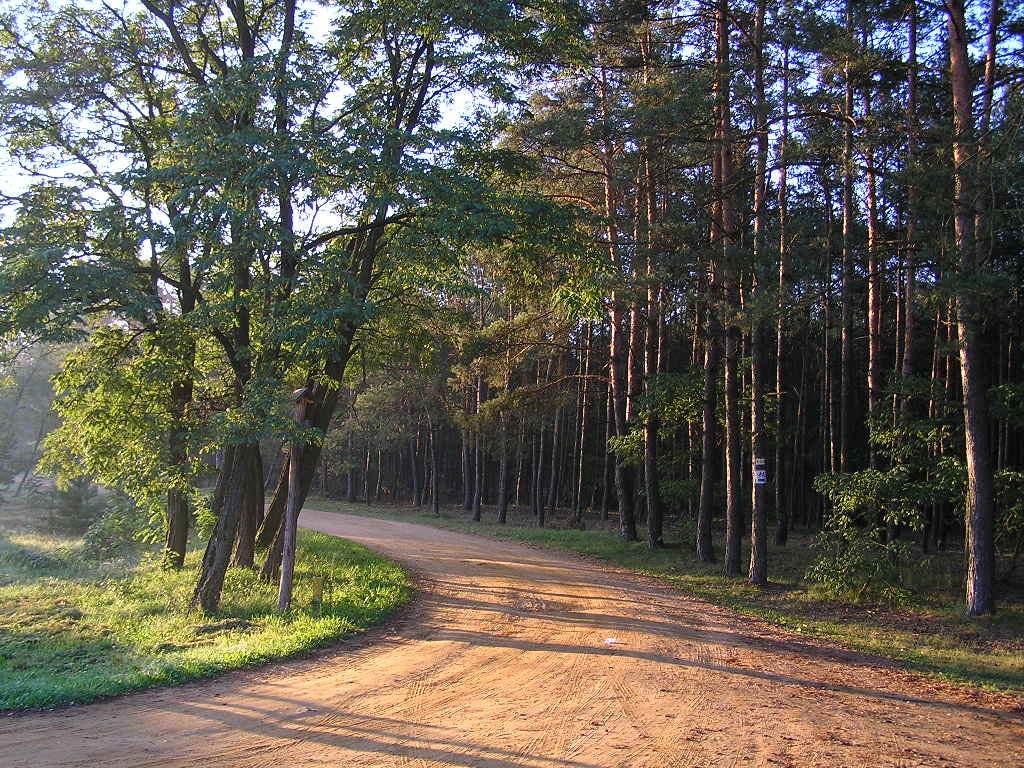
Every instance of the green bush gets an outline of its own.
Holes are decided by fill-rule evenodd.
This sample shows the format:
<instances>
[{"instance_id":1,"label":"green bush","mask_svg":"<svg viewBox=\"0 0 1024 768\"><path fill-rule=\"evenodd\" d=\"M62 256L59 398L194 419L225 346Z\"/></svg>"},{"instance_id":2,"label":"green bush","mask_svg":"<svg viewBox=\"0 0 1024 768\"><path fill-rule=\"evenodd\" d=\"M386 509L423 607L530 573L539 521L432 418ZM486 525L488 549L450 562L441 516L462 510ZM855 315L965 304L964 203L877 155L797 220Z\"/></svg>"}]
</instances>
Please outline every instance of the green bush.
<instances>
[{"instance_id":1,"label":"green bush","mask_svg":"<svg viewBox=\"0 0 1024 768\"><path fill-rule=\"evenodd\" d=\"M903 576L909 563L909 548L906 542L899 540L886 540L884 531L874 527L859 527L848 514L833 514L814 546L820 554L806 573L806 578L817 585L828 597L852 599L858 601L868 598L895 605L905 604L911 595L905 585Z\"/></svg>"},{"instance_id":2,"label":"green bush","mask_svg":"<svg viewBox=\"0 0 1024 768\"><path fill-rule=\"evenodd\" d=\"M1010 574L1014 571L1019 557L1024 550L1024 473L1010 470L1004 470L996 473L997 513L995 523L995 542L998 553L1008 559Z\"/></svg>"},{"instance_id":3,"label":"green bush","mask_svg":"<svg viewBox=\"0 0 1024 768\"><path fill-rule=\"evenodd\" d=\"M160 537L160 523L129 498L118 495L110 498L105 505L102 514L94 520L84 534L84 552L88 557L99 558L111 556L142 543L152 543Z\"/></svg>"},{"instance_id":4,"label":"green bush","mask_svg":"<svg viewBox=\"0 0 1024 768\"><path fill-rule=\"evenodd\" d=\"M870 469L852 473L819 475L814 486L831 502L832 510L815 545L820 555L806 573L806 578L832 597L870 598L893 604L903 604L910 595L903 578L910 564L910 549L908 543L889 535L899 528L920 530L922 526L921 510L924 499L930 497L934 489L916 484L905 466L897 466L885 471Z\"/></svg>"},{"instance_id":5,"label":"green bush","mask_svg":"<svg viewBox=\"0 0 1024 768\"><path fill-rule=\"evenodd\" d=\"M77 478L70 481L65 489L58 488L49 493L49 523L54 533L65 535L81 535L103 514L105 503L99 494L98 488L90 479Z\"/></svg>"}]
</instances>

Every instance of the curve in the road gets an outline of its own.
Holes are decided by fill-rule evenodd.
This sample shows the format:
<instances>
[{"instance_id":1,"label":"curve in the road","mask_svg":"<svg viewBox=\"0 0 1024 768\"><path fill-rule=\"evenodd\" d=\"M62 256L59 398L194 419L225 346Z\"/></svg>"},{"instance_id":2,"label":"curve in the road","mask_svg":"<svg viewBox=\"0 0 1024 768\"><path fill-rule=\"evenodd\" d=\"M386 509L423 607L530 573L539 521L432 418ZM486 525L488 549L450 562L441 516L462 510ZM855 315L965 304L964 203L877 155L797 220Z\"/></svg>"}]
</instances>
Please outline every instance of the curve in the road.
<instances>
[{"instance_id":1,"label":"curve in the road","mask_svg":"<svg viewBox=\"0 0 1024 768\"><path fill-rule=\"evenodd\" d=\"M55 712L13 716L0 720L0 765L4 768L127 766L244 766L248 768L307 766L449 766L561 768L708 766L763 766L803 768L853 766L1024 767L1024 720L1001 698L950 687L872 659L792 635L681 594L642 577L615 571L576 557L418 525L305 510L301 525L356 541L400 561L416 573L421 591L411 609L393 626L313 658L225 675L218 679Z\"/></svg>"}]
</instances>

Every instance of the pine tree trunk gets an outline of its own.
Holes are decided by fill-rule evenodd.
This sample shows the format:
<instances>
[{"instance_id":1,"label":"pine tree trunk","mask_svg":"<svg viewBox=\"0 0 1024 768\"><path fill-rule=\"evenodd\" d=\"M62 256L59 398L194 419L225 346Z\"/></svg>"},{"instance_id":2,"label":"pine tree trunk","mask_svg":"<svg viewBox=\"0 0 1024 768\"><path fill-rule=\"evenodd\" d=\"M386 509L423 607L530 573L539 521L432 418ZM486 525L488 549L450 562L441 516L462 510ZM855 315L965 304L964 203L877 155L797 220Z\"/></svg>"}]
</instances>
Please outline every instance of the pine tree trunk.
<instances>
[{"instance_id":1,"label":"pine tree trunk","mask_svg":"<svg viewBox=\"0 0 1024 768\"><path fill-rule=\"evenodd\" d=\"M628 398L627 379L625 368L623 332L623 313L620 304L613 298L613 307L611 321L610 364L615 432L618 437L628 435L627 416ZM632 472L624 457L614 455L614 476L619 515L619 533L622 538L632 541L637 539L633 502L634 488Z\"/></svg>"},{"instance_id":2,"label":"pine tree trunk","mask_svg":"<svg viewBox=\"0 0 1024 768\"><path fill-rule=\"evenodd\" d=\"M657 452L659 423L657 411L653 404L648 407L644 425L644 469L645 493L647 508L647 531L648 547L653 550L663 545L664 513L658 480L658 456ZM647 319L647 329L644 342L645 386L649 399L653 397L653 382L658 372L658 341L659 337L657 320L658 304L655 286L650 286L648 290Z\"/></svg>"},{"instance_id":3,"label":"pine tree trunk","mask_svg":"<svg viewBox=\"0 0 1024 768\"><path fill-rule=\"evenodd\" d=\"M715 134L716 160L713 169L715 210L712 219L712 242L716 257L720 259L724 302L721 308L726 314L724 363L726 522L725 572L729 575L738 575L740 571L740 548L742 520L740 501L742 481L740 469L741 444L738 381L738 362L741 339L732 314L740 309L739 277L734 251L735 240L731 106L730 36L731 12L728 0L718 0L715 16L716 66L714 87L716 118ZM717 271L713 285L718 285Z\"/></svg>"},{"instance_id":4,"label":"pine tree trunk","mask_svg":"<svg viewBox=\"0 0 1024 768\"><path fill-rule=\"evenodd\" d=\"M588 322L585 326L585 339L583 377L580 387L580 412L578 430L576 462L576 486L574 491L573 524L579 526L582 519L584 478L589 399L591 363L593 339L593 325Z\"/></svg>"},{"instance_id":5,"label":"pine tree trunk","mask_svg":"<svg viewBox=\"0 0 1024 768\"><path fill-rule=\"evenodd\" d=\"M948 24L948 39L954 119L953 155L954 163L954 224L959 263L959 272L956 288L957 332L962 385L968 488L965 509L966 582L966 612L970 617L990 613L993 607L994 552L993 531L994 490L988 439L988 417L979 334L980 314L972 283L976 278L981 266L974 229L981 201L970 169L977 147L973 139L972 86L963 0L944 0Z\"/></svg>"},{"instance_id":6,"label":"pine tree trunk","mask_svg":"<svg viewBox=\"0 0 1024 768\"><path fill-rule=\"evenodd\" d=\"M372 453L369 444L366 445L363 466L363 490L362 495L364 503L368 505L371 503L370 485L371 471L371 459Z\"/></svg>"},{"instance_id":7,"label":"pine tree trunk","mask_svg":"<svg viewBox=\"0 0 1024 768\"><path fill-rule=\"evenodd\" d=\"M553 422L552 449L550 460L550 470L547 497L547 506L554 512L557 507L558 484L560 473L560 458L563 411L562 407L557 407Z\"/></svg>"},{"instance_id":8,"label":"pine tree trunk","mask_svg":"<svg viewBox=\"0 0 1024 768\"><path fill-rule=\"evenodd\" d=\"M380 502L382 495L383 467L383 450L378 447L377 454L377 470L375 482L374 501Z\"/></svg>"},{"instance_id":9,"label":"pine tree trunk","mask_svg":"<svg viewBox=\"0 0 1024 768\"><path fill-rule=\"evenodd\" d=\"M719 354L718 349L720 331L715 312L709 312L709 330L705 337L704 378L702 424L702 458L700 492L696 537L696 556L700 562L712 562L715 558L712 540L712 528L714 509L714 490L716 470L719 460L717 445L717 422L716 417L718 365Z\"/></svg>"},{"instance_id":10,"label":"pine tree trunk","mask_svg":"<svg viewBox=\"0 0 1024 768\"><path fill-rule=\"evenodd\" d=\"M525 453L525 442L526 424L525 417L520 420L520 426L517 444L517 463L514 505L517 512L521 509L521 504L523 485L523 472Z\"/></svg>"},{"instance_id":11,"label":"pine tree trunk","mask_svg":"<svg viewBox=\"0 0 1024 768\"><path fill-rule=\"evenodd\" d=\"M903 351L900 370L903 388L914 373L914 348L916 341L916 323L914 307L916 295L917 267L917 248L918 186L912 175L906 190L906 245L904 293L904 324ZM917 47L917 22L918 12L916 0L910 0L908 13L909 17L907 83L907 142L906 165L912 168L916 167L918 152L917 78L918 72ZM903 422L909 419L910 397L902 396L899 405L899 417Z\"/></svg>"},{"instance_id":12,"label":"pine tree trunk","mask_svg":"<svg viewBox=\"0 0 1024 768\"><path fill-rule=\"evenodd\" d=\"M756 8L754 38L755 72L755 106L757 129L755 162L754 199L753 267L751 282L751 308L752 318L750 346L751 420L751 497L752 505L751 528L751 550L748 578L753 585L763 586L767 584L767 505L768 501L767 468L767 442L765 432L764 403L765 396L763 350L766 340L762 330L759 302L762 283L761 272L765 258L763 251L766 216L768 132L765 98L764 71L764 24L766 0L759 0Z\"/></svg>"},{"instance_id":13,"label":"pine tree trunk","mask_svg":"<svg viewBox=\"0 0 1024 768\"><path fill-rule=\"evenodd\" d=\"M410 465L412 488L412 498L413 506L419 508L423 503L418 460L418 447L420 436L420 430L417 429L416 437L410 440L409 450L410 452Z\"/></svg>"},{"instance_id":14,"label":"pine tree trunk","mask_svg":"<svg viewBox=\"0 0 1024 768\"><path fill-rule=\"evenodd\" d=\"M508 489L509 459L508 452L508 416L503 414L501 420L499 439L499 447L500 453L498 471L498 481L496 505L496 517L499 524L507 523Z\"/></svg>"},{"instance_id":15,"label":"pine tree trunk","mask_svg":"<svg viewBox=\"0 0 1024 768\"><path fill-rule=\"evenodd\" d=\"M742 538L743 516L741 505L741 463L740 450L741 444L739 395L737 378L740 337L739 328L728 327L725 334L724 377L726 459L725 463L726 485L726 530L725 575L736 576L740 574L740 551Z\"/></svg>"},{"instance_id":16,"label":"pine tree trunk","mask_svg":"<svg viewBox=\"0 0 1024 768\"><path fill-rule=\"evenodd\" d=\"M472 509L473 497L473 490L471 476L470 439L466 430L462 431L461 452L463 489L463 509L468 511Z\"/></svg>"},{"instance_id":17,"label":"pine tree trunk","mask_svg":"<svg viewBox=\"0 0 1024 768\"><path fill-rule=\"evenodd\" d=\"M603 445L603 455L600 514L601 521L607 521L609 517L609 512L613 479L613 457L609 449L609 444L614 428L614 405L611 390L611 382L605 389L605 402L606 408L605 429Z\"/></svg>"},{"instance_id":18,"label":"pine tree trunk","mask_svg":"<svg viewBox=\"0 0 1024 768\"><path fill-rule=\"evenodd\" d=\"M482 437L478 432L474 437L474 490L472 508L474 522L480 522L482 518L482 506L484 475L484 460L482 446Z\"/></svg>"},{"instance_id":19,"label":"pine tree trunk","mask_svg":"<svg viewBox=\"0 0 1024 768\"><path fill-rule=\"evenodd\" d=\"M533 508L539 527L544 527L545 519L545 511L542 487L545 448L544 425L543 418L539 425L535 441L533 468L533 480L531 486L531 491L533 499Z\"/></svg>"},{"instance_id":20,"label":"pine tree trunk","mask_svg":"<svg viewBox=\"0 0 1024 768\"><path fill-rule=\"evenodd\" d=\"M356 480L354 470L353 438L351 432L349 432L346 441L346 460L347 464L346 479L346 489L345 498L348 503L354 503L356 498Z\"/></svg>"},{"instance_id":21,"label":"pine tree trunk","mask_svg":"<svg viewBox=\"0 0 1024 768\"><path fill-rule=\"evenodd\" d=\"M869 431L874 432L874 420L881 418L880 408L882 400L881 357L882 291L879 254L879 229L875 153L869 137L865 153L866 169L868 241L868 304L867 315L868 337L868 371L867 376ZM866 121L870 121L872 114L872 102L870 90L864 92L864 108ZM878 461L875 441L871 439L869 449L871 466L877 468Z\"/></svg>"},{"instance_id":22,"label":"pine tree trunk","mask_svg":"<svg viewBox=\"0 0 1024 768\"><path fill-rule=\"evenodd\" d=\"M440 516L440 507L438 491L438 464L437 459L435 429L432 421L428 412L428 436L430 456L430 486L431 508L432 513L436 516Z\"/></svg>"},{"instance_id":23,"label":"pine tree trunk","mask_svg":"<svg viewBox=\"0 0 1024 768\"><path fill-rule=\"evenodd\" d=\"M848 468L848 454L852 416L852 302L854 211L854 162L853 153L854 89L851 58L847 53L844 68L845 89L843 130L842 253L841 294L841 311L839 421L838 449L839 453L839 471L846 472ZM853 33L852 0L846 0L845 18L847 35L852 45Z\"/></svg>"},{"instance_id":24,"label":"pine tree trunk","mask_svg":"<svg viewBox=\"0 0 1024 768\"><path fill-rule=\"evenodd\" d=\"M789 234L787 229L788 221L788 185L787 144L789 140L789 67L790 48L788 44L784 47L782 70L782 124L778 155L779 173L778 204L779 248L778 283L778 297L776 309L776 372L775 383L776 407L775 416L774 505L776 517L775 543L778 547L787 544L790 522L788 512L789 500L783 501L782 486L784 475L784 434L786 405L785 358L786 313L788 309Z\"/></svg>"}]
</instances>

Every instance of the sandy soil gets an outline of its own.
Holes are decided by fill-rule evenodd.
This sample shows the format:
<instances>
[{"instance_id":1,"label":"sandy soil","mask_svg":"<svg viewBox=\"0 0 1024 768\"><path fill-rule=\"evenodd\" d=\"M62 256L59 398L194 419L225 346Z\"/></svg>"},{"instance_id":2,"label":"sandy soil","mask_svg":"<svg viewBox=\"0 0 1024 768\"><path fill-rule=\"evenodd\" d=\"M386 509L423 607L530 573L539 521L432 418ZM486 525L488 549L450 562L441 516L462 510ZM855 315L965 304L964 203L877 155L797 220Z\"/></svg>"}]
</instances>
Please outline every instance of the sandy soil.
<instances>
[{"instance_id":1,"label":"sandy soil","mask_svg":"<svg viewBox=\"0 0 1024 768\"><path fill-rule=\"evenodd\" d=\"M396 623L313 658L267 666L173 689L144 692L89 706L0 718L0 767L95 766L461 766L558 768L712 766L828 767L853 766L1024 766L1024 720L1017 700L949 687L871 659L775 629L670 590L644 578L608 570L581 558L405 523L303 511L302 525L358 541L407 565L417 576L422 593Z\"/></svg>"}]
</instances>

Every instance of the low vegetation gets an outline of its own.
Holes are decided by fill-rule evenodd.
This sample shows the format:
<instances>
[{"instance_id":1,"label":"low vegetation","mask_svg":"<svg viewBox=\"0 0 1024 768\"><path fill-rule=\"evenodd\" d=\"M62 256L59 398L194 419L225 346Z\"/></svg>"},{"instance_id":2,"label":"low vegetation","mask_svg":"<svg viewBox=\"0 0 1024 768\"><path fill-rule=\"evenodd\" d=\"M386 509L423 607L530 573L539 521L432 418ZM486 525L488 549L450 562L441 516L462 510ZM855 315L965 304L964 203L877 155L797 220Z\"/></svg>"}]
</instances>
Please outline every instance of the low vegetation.
<instances>
[{"instance_id":1,"label":"low vegetation","mask_svg":"<svg viewBox=\"0 0 1024 768\"><path fill-rule=\"evenodd\" d=\"M812 537L795 535L786 547L770 549L773 582L765 590L723 575L720 563L700 563L693 555L691 546L680 547L678 542L686 532L668 527L667 546L651 553L645 543L623 540L611 529L615 523L589 519L585 530L566 527L566 521L555 519L540 529L528 513L513 515L504 527L490 520L473 523L468 512L445 508L439 516L409 508L347 503L317 498L308 505L328 511L395 518L573 552L597 558L665 581L688 593L801 633L830 640L850 648L901 662L908 667L953 681L1024 693L1024 594L1007 595L995 614L982 620L963 617L963 604L956 601L961 592L959 552L944 553L919 562L905 576L906 589L898 602L867 601L855 593L831 594L804 578L818 554Z\"/></svg>"},{"instance_id":2,"label":"low vegetation","mask_svg":"<svg viewBox=\"0 0 1024 768\"><path fill-rule=\"evenodd\" d=\"M410 596L410 582L400 567L348 541L306 531L300 535L293 610L286 614L275 613L277 586L262 582L252 569L233 569L228 572L228 596L215 616L186 610L202 551L190 550L184 569L171 571L161 567L159 553L129 552L101 561L92 558L81 539L24 532L0 535L0 709L42 708L83 702L140 688L181 683L239 667L306 652L380 621Z\"/></svg>"}]
</instances>

